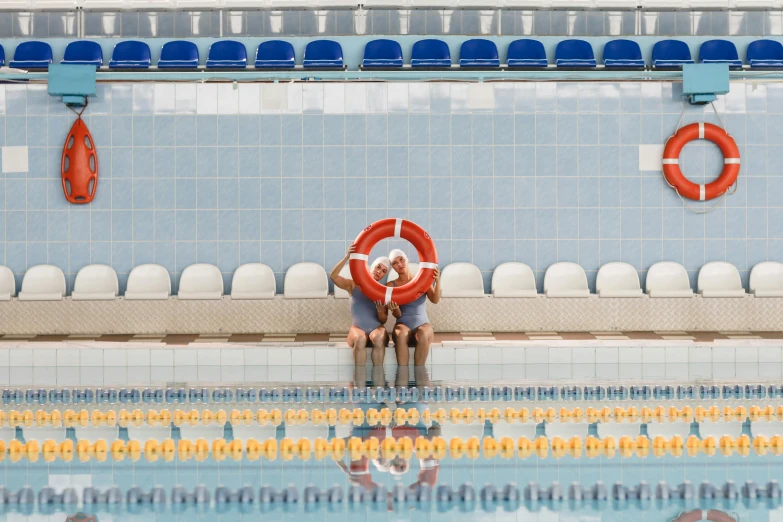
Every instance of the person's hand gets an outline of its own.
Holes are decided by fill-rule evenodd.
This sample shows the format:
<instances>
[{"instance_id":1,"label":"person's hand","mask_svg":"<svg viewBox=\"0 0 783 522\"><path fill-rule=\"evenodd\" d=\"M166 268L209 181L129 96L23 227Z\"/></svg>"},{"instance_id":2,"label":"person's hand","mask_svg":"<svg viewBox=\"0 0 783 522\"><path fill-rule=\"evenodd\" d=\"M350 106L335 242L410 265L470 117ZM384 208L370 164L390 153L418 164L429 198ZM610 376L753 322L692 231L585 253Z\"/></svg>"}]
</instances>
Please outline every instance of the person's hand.
<instances>
[{"instance_id":1,"label":"person's hand","mask_svg":"<svg viewBox=\"0 0 783 522\"><path fill-rule=\"evenodd\" d=\"M374 303L376 307L377 311L383 311L386 307L382 300L378 300L374 302Z\"/></svg>"},{"instance_id":2,"label":"person's hand","mask_svg":"<svg viewBox=\"0 0 783 522\"><path fill-rule=\"evenodd\" d=\"M439 268L436 267L434 270L434 282L437 283L439 282L440 276L440 272Z\"/></svg>"},{"instance_id":3,"label":"person's hand","mask_svg":"<svg viewBox=\"0 0 783 522\"><path fill-rule=\"evenodd\" d=\"M389 302L387 306L388 306L389 310L393 312L399 310L399 306L396 302L390 301L392 302Z\"/></svg>"},{"instance_id":4,"label":"person's hand","mask_svg":"<svg viewBox=\"0 0 783 522\"><path fill-rule=\"evenodd\" d=\"M356 246L353 242L348 248L346 256L348 257L355 252L356 248Z\"/></svg>"}]
</instances>

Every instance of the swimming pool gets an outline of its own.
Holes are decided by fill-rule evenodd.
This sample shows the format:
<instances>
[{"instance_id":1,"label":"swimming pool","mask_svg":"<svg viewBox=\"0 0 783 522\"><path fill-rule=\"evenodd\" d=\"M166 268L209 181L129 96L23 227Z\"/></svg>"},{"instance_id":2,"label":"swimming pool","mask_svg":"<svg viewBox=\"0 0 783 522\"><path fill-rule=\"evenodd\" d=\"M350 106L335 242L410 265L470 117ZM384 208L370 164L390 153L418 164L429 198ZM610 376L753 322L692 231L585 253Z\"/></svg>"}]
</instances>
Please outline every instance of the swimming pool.
<instances>
[{"instance_id":1,"label":"swimming pool","mask_svg":"<svg viewBox=\"0 0 783 522\"><path fill-rule=\"evenodd\" d=\"M103 518L175 520L187 516L335 519L370 517L566 520L672 520L685 510L714 508L737 514L740 520L767 520L779 509L783 422L783 387L776 378L760 377L758 368L782 365L769 359L781 350L773 341L732 341L733 346L677 341L647 347L651 354L663 347L663 362L635 361L636 346L612 346L620 341L573 342L567 358L561 353L542 359L542 350L564 350L556 343L468 342L435 346L432 361L445 356L442 349L513 350L524 355L516 364L432 364L420 368L325 366L314 380L292 369L316 367L276 364L277 350L309 349L307 345L266 346L265 366L232 352L257 349L249 345L212 344L205 348L142 344L111 349L128 352L121 367L99 343L79 342L22 349L23 343L7 348L8 376L2 396L3 478L0 503L8 519L32 520L51 513L70 514L80 511ZM165 352L195 352L193 369L174 375L174 358L164 366ZM710 361L699 363L702 373L690 373L689 364L674 362L693 347L710 353ZM756 372L722 373L720 364L755 366ZM312 346L312 350L344 350L337 343ZM607 361L604 349L616 350L617 360ZM647 375L644 367L657 364L663 368ZM56 347L55 367L45 356ZM20 381L30 369L31 381Z\"/></svg>"}]
</instances>

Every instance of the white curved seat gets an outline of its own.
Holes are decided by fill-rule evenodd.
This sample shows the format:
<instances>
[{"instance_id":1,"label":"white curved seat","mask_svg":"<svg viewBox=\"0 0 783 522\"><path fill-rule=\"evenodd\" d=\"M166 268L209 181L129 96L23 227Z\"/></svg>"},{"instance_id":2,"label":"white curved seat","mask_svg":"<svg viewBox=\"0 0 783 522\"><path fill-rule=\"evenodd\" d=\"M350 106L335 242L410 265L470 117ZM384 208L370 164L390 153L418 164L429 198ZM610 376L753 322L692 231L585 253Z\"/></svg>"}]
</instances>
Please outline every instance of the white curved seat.
<instances>
[{"instance_id":1,"label":"white curved seat","mask_svg":"<svg viewBox=\"0 0 783 522\"><path fill-rule=\"evenodd\" d=\"M443 270L441 274L441 296L446 297L480 298L485 296L483 284L483 278L480 270L475 264L459 262L447 265Z\"/></svg>"},{"instance_id":2,"label":"white curved seat","mask_svg":"<svg viewBox=\"0 0 783 522\"><path fill-rule=\"evenodd\" d=\"M688 298L694 295L690 285L690 281L686 269L681 265L674 262L659 262L652 265L648 271L646 281L646 292L653 298L663 297L676 298Z\"/></svg>"},{"instance_id":3,"label":"white curved seat","mask_svg":"<svg viewBox=\"0 0 783 522\"><path fill-rule=\"evenodd\" d=\"M74 429L77 440L87 440L93 442L100 440L106 441L109 445L114 441L119 439L120 426L76 426Z\"/></svg>"},{"instance_id":4,"label":"white curved seat","mask_svg":"<svg viewBox=\"0 0 783 522\"><path fill-rule=\"evenodd\" d=\"M220 270L214 265L203 263L199 263L186 267L183 271L180 277L179 291L176 297L181 300L214 300L221 299L223 295L223 279Z\"/></svg>"},{"instance_id":5,"label":"white curved seat","mask_svg":"<svg viewBox=\"0 0 783 522\"><path fill-rule=\"evenodd\" d=\"M276 426L270 424L266 425L261 425L254 423L249 425L242 424L232 425L233 438L236 440L246 441L252 439L260 442L270 439L274 439L276 436Z\"/></svg>"},{"instance_id":6,"label":"white curved seat","mask_svg":"<svg viewBox=\"0 0 783 522\"><path fill-rule=\"evenodd\" d=\"M625 436L636 438L640 434L641 422L632 423L624 422L620 423L612 421L605 423L601 422L597 424L598 439L602 439L610 436L616 439Z\"/></svg>"},{"instance_id":7,"label":"white curved seat","mask_svg":"<svg viewBox=\"0 0 783 522\"><path fill-rule=\"evenodd\" d=\"M705 298L717 297L722 298L738 298L745 297L746 293L742 285L739 273L735 266L727 262L710 262L701 267L698 276L698 292Z\"/></svg>"},{"instance_id":8,"label":"white curved seat","mask_svg":"<svg viewBox=\"0 0 783 522\"><path fill-rule=\"evenodd\" d=\"M130 300L164 300L169 298L171 294L171 279L169 273L163 266L155 264L145 264L134 267L129 274L126 290L124 294L124 298Z\"/></svg>"},{"instance_id":9,"label":"white curved seat","mask_svg":"<svg viewBox=\"0 0 783 522\"><path fill-rule=\"evenodd\" d=\"M699 433L702 439L709 437L713 437L718 439L726 434L735 438L739 437L742 433L742 429L743 421L734 421L726 422L722 420L714 421L702 421L699 425Z\"/></svg>"},{"instance_id":10,"label":"white curved seat","mask_svg":"<svg viewBox=\"0 0 783 522\"><path fill-rule=\"evenodd\" d=\"M116 299L119 291L119 287L117 275L114 269L110 266L99 264L85 266L79 270L76 277L73 290L71 296L72 300L112 300Z\"/></svg>"},{"instance_id":11,"label":"white curved seat","mask_svg":"<svg viewBox=\"0 0 783 522\"><path fill-rule=\"evenodd\" d=\"M40 443L39 445L48 440L52 440L58 443L62 442L67 439L66 427L62 426L58 427L47 427L31 426L29 427L24 427L22 431L24 440L27 442L34 440Z\"/></svg>"},{"instance_id":12,"label":"white curved seat","mask_svg":"<svg viewBox=\"0 0 783 522\"><path fill-rule=\"evenodd\" d=\"M78 8L82 6L82 0L32 0L32 9L39 10L68 10Z\"/></svg>"},{"instance_id":13,"label":"white curved seat","mask_svg":"<svg viewBox=\"0 0 783 522\"><path fill-rule=\"evenodd\" d=\"M309 262L305 262L295 264L289 268L285 275L284 284L284 297L291 299L303 299L326 298L328 293L328 280L327 275L323 267L315 263Z\"/></svg>"},{"instance_id":14,"label":"white curved seat","mask_svg":"<svg viewBox=\"0 0 783 522\"><path fill-rule=\"evenodd\" d=\"M580 265L570 262L559 262L552 265L546 270L544 280L544 292L547 297L562 298L582 298L590 296L586 275L584 270Z\"/></svg>"},{"instance_id":15,"label":"white curved seat","mask_svg":"<svg viewBox=\"0 0 783 522\"><path fill-rule=\"evenodd\" d=\"M16 295L15 279L12 271L7 266L0 266L0 301L8 301Z\"/></svg>"},{"instance_id":16,"label":"white curved seat","mask_svg":"<svg viewBox=\"0 0 783 522\"><path fill-rule=\"evenodd\" d=\"M118 9L116 10L125 9L128 7L128 0L83 0L83 7L86 9Z\"/></svg>"},{"instance_id":17,"label":"white curved seat","mask_svg":"<svg viewBox=\"0 0 783 522\"><path fill-rule=\"evenodd\" d=\"M58 301L64 298L66 291L66 285L63 271L58 267L51 265L39 265L28 269L25 274L22 283L22 287L18 297L21 301Z\"/></svg>"},{"instance_id":18,"label":"white curved seat","mask_svg":"<svg viewBox=\"0 0 783 522\"><path fill-rule=\"evenodd\" d=\"M648 435L651 440L658 436L661 436L668 440L675 436L679 436L684 440L690 435L690 422L651 422L647 424Z\"/></svg>"},{"instance_id":19,"label":"white curved seat","mask_svg":"<svg viewBox=\"0 0 783 522\"><path fill-rule=\"evenodd\" d=\"M152 426L148 425L134 426L128 425L127 429L129 440L145 441L149 439L153 439L160 441L171 439L171 426Z\"/></svg>"},{"instance_id":20,"label":"white curved seat","mask_svg":"<svg viewBox=\"0 0 783 522\"><path fill-rule=\"evenodd\" d=\"M638 0L596 0L596 7L599 9L616 8L635 9L638 5Z\"/></svg>"},{"instance_id":21,"label":"white curved seat","mask_svg":"<svg viewBox=\"0 0 783 522\"><path fill-rule=\"evenodd\" d=\"M512 438L515 442L520 437L525 437L530 440L534 440L536 433L536 424L532 423L521 423L515 422L509 423L503 420L493 424L493 429L492 433L494 438L498 440L504 437Z\"/></svg>"},{"instance_id":22,"label":"white curved seat","mask_svg":"<svg viewBox=\"0 0 783 522\"><path fill-rule=\"evenodd\" d=\"M349 298L349 294L344 290L340 288L335 285L334 290L334 298L345 299ZM347 263L342 269L339 274L342 277L352 280L352 275L350 271L350 267Z\"/></svg>"},{"instance_id":23,"label":"white curved seat","mask_svg":"<svg viewBox=\"0 0 783 522\"><path fill-rule=\"evenodd\" d=\"M749 291L756 297L783 297L783 263L777 262L768 262L757 263L751 270L749 281Z\"/></svg>"},{"instance_id":24,"label":"white curved seat","mask_svg":"<svg viewBox=\"0 0 783 522\"><path fill-rule=\"evenodd\" d=\"M189 424L183 424L179 426L181 439L193 440L204 439L208 441L213 441L219 439L224 438L224 425L219 424L201 425L193 426Z\"/></svg>"},{"instance_id":25,"label":"white curved seat","mask_svg":"<svg viewBox=\"0 0 783 522\"><path fill-rule=\"evenodd\" d=\"M612 262L601 266L597 274L596 287L596 292L600 297L607 298L632 298L645 297L642 291L638 273L634 267L628 263L618 262Z\"/></svg>"},{"instance_id":26,"label":"white curved seat","mask_svg":"<svg viewBox=\"0 0 783 522\"><path fill-rule=\"evenodd\" d=\"M528 265L517 262L506 262L497 266L493 272L491 284L491 291L493 296L502 298L509 297L517 297L528 298L537 296L537 291L535 277L532 270Z\"/></svg>"},{"instance_id":27,"label":"white curved seat","mask_svg":"<svg viewBox=\"0 0 783 522\"><path fill-rule=\"evenodd\" d=\"M231 299L240 300L272 299L275 295L276 289L276 284L274 274L270 266L259 263L250 263L239 266L236 270L232 278Z\"/></svg>"},{"instance_id":28,"label":"white curved seat","mask_svg":"<svg viewBox=\"0 0 783 522\"><path fill-rule=\"evenodd\" d=\"M419 263L409 262L408 265L409 269L414 277L415 277L419 270ZM387 283L398 279L398 275L392 267L389 271L387 278Z\"/></svg>"},{"instance_id":29,"label":"white curved seat","mask_svg":"<svg viewBox=\"0 0 783 522\"><path fill-rule=\"evenodd\" d=\"M566 422L555 422L546 424L545 429L546 436L551 439L554 437L560 437L561 439L568 440L574 437L579 437L583 439L587 437L589 428L589 424L585 422L578 423Z\"/></svg>"}]
</instances>

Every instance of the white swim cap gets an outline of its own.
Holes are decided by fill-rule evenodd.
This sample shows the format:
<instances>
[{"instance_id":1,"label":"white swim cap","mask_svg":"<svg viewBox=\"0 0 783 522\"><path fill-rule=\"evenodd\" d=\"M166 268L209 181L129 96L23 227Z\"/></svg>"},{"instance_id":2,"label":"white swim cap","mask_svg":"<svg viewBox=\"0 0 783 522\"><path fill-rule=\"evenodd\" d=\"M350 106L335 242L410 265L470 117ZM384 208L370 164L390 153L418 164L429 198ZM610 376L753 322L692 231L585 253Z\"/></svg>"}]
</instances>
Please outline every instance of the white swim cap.
<instances>
[{"instance_id":1,"label":"white swim cap","mask_svg":"<svg viewBox=\"0 0 783 522\"><path fill-rule=\"evenodd\" d=\"M392 261L398 257L403 257L407 262L408 258L407 255L400 249L393 249L390 253L388 258Z\"/></svg>"},{"instance_id":2,"label":"white swim cap","mask_svg":"<svg viewBox=\"0 0 783 522\"><path fill-rule=\"evenodd\" d=\"M391 268L391 263L388 257L382 256L374 260L370 267L372 271L373 270L374 270L377 265L381 264L385 266L388 272Z\"/></svg>"}]
</instances>

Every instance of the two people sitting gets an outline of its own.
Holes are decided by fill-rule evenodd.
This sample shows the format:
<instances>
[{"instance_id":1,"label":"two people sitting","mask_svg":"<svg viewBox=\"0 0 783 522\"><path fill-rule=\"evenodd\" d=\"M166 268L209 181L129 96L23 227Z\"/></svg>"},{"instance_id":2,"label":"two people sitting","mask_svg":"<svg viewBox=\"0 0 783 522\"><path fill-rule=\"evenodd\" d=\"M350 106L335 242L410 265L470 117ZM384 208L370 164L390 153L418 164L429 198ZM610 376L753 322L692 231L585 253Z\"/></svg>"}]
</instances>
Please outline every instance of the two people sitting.
<instances>
[{"instance_id":1,"label":"two people sitting","mask_svg":"<svg viewBox=\"0 0 783 522\"><path fill-rule=\"evenodd\" d=\"M355 365L364 365L366 361L366 347L371 345L371 360L374 365L383 365L385 350L389 343L389 335L385 326L390 311L396 320L392 334L398 365L407 366L410 358L409 347L414 346L414 366L424 366L435 335L426 313L426 300L437 304L441 298L440 275L438 268L434 270L435 279L433 285L421 296L411 303L400 305L394 302L372 301L362 293L361 288L351 279L340 276L341 271L356 248L352 243L344 257L333 269L330 276L335 285L349 293L352 319L352 325L347 338L347 342L354 352ZM389 287L401 286L411 281L414 277L406 254L401 249L393 249L387 257L378 257L370 266L370 271L374 279L380 282L392 269L397 273L397 279L386 283Z\"/></svg>"}]
</instances>

